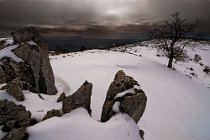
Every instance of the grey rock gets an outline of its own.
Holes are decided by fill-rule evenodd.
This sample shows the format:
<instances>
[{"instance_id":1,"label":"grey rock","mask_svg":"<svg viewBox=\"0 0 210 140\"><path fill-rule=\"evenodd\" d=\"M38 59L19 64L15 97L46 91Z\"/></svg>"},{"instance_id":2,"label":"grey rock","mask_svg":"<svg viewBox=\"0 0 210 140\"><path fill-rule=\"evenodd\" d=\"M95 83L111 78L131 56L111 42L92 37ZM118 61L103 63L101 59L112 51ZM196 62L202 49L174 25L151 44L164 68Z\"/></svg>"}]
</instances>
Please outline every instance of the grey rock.
<instances>
[{"instance_id":1,"label":"grey rock","mask_svg":"<svg viewBox=\"0 0 210 140\"><path fill-rule=\"evenodd\" d=\"M57 100L57 102L62 102L66 97L65 93L63 92L59 97Z\"/></svg>"},{"instance_id":2,"label":"grey rock","mask_svg":"<svg viewBox=\"0 0 210 140\"><path fill-rule=\"evenodd\" d=\"M2 68L1 64L0 63L0 84L2 84L6 82L5 79L5 74Z\"/></svg>"},{"instance_id":3,"label":"grey rock","mask_svg":"<svg viewBox=\"0 0 210 140\"><path fill-rule=\"evenodd\" d=\"M14 97L17 101L24 101L25 97L22 90L22 81L21 83L20 79L17 78L15 79L9 83L5 86L7 93Z\"/></svg>"},{"instance_id":4,"label":"grey rock","mask_svg":"<svg viewBox=\"0 0 210 140\"><path fill-rule=\"evenodd\" d=\"M10 33L14 40L14 42L19 43L19 44L24 43L31 40L35 40L35 39L40 37L40 36L37 30L32 26L28 27L26 27L19 29L16 31Z\"/></svg>"},{"instance_id":5,"label":"grey rock","mask_svg":"<svg viewBox=\"0 0 210 140\"><path fill-rule=\"evenodd\" d=\"M31 113L28 111L27 111L25 107L21 105L16 105L14 102L6 100L0 100L0 125L5 125L9 122L11 121L15 121L15 127L18 128L25 127L30 125Z\"/></svg>"},{"instance_id":6,"label":"grey rock","mask_svg":"<svg viewBox=\"0 0 210 140\"><path fill-rule=\"evenodd\" d=\"M139 130L139 134L142 139L144 140L144 136L145 132L143 130Z\"/></svg>"},{"instance_id":7,"label":"grey rock","mask_svg":"<svg viewBox=\"0 0 210 140\"><path fill-rule=\"evenodd\" d=\"M111 84L107 93L107 95L106 99L104 103L102 112L101 121L104 122L108 121L111 117L117 113L113 109L113 107L116 102L120 102L119 109L120 112L125 113L126 113L132 117L137 124L138 122L142 116L146 107L147 98L143 90L135 88L134 85L139 86L138 82L133 79L132 77L128 76L126 76L124 72L121 70L116 73L114 80ZM134 93L129 93L129 92L124 95L117 97L118 94L125 91L130 90L128 89L133 89L134 91Z\"/></svg>"},{"instance_id":8,"label":"grey rock","mask_svg":"<svg viewBox=\"0 0 210 140\"><path fill-rule=\"evenodd\" d=\"M51 118L55 116L60 117L62 116L62 112L61 114L60 110L56 110L55 109L48 111L46 115L44 116L43 120L45 120Z\"/></svg>"},{"instance_id":9,"label":"grey rock","mask_svg":"<svg viewBox=\"0 0 210 140\"><path fill-rule=\"evenodd\" d=\"M18 43L19 47L12 51L15 55L23 60L23 62L18 63L13 60L9 58L4 58L0 60L1 66L0 72L0 77L2 77L3 74L5 79L1 81L7 83L18 77L20 80L24 82L23 89L25 90L29 90L36 93L41 93L45 94L52 95L56 94L57 91L55 85L55 81L52 69L50 63L48 55L48 45L47 43L34 27L26 27L11 33L15 43ZM26 42L28 42L32 41L36 43L38 45L31 45Z\"/></svg>"},{"instance_id":10,"label":"grey rock","mask_svg":"<svg viewBox=\"0 0 210 140\"><path fill-rule=\"evenodd\" d=\"M77 108L82 107L86 109L87 109L88 112L91 116L91 110L90 105L91 101L92 89L92 84L87 82L87 80L75 93L65 98L63 102L62 103L62 107L63 113L68 113Z\"/></svg>"},{"instance_id":11,"label":"grey rock","mask_svg":"<svg viewBox=\"0 0 210 140\"><path fill-rule=\"evenodd\" d=\"M125 95L120 105L120 111L124 113L126 113L131 117L133 118L136 123L138 123L138 122L143 115L144 112L146 107L147 98L144 92L145 91L140 90L136 90L136 93L135 94L131 94L126 96Z\"/></svg>"},{"instance_id":12,"label":"grey rock","mask_svg":"<svg viewBox=\"0 0 210 140\"><path fill-rule=\"evenodd\" d=\"M112 99L119 93L131 88L133 88L134 85L139 85L137 81L135 81L132 77L128 76L126 76L124 72L121 70L117 72L115 76L114 80L109 87L107 94L106 100L108 100Z\"/></svg>"},{"instance_id":13,"label":"grey rock","mask_svg":"<svg viewBox=\"0 0 210 140\"><path fill-rule=\"evenodd\" d=\"M3 140L27 140L28 134L26 132L26 128L24 127L25 128L11 129L13 130L9 132L6 136L1 139Z\"/></svg>"}]
</instances>

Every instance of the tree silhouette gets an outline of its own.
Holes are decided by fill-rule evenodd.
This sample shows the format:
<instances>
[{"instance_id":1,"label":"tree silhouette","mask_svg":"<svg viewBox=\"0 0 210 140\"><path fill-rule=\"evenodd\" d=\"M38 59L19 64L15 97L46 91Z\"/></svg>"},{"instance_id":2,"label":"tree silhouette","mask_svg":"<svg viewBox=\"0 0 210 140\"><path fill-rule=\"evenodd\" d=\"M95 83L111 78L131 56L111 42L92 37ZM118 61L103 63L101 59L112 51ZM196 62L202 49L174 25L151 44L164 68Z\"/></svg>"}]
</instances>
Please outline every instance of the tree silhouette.
<instances>
[{"instance_id":1,"label":"tree silhouette","mask_svg":"<svg viewBox=\"0 0 210 140\"><path fill-rule=\"evenodd\" d=\"M187 57L186 56L184 49L186 45L187 44L177 45L176 44L180 39L191 36L196 25L197 25L198 21L192 21L186 18L182 18L180 15L180 13L174 13L176 14L172 14L170 19L169 20L164 22L164 24L160 25L154 29L150 32L149 37L153 39L156 39L156 43L157 47L161 49L163 52L163 54L169 58L168 65L169 68L172 68L173 62L174 58L175 59L178 61L183 60Z\"/></svg>"}]
</instances>

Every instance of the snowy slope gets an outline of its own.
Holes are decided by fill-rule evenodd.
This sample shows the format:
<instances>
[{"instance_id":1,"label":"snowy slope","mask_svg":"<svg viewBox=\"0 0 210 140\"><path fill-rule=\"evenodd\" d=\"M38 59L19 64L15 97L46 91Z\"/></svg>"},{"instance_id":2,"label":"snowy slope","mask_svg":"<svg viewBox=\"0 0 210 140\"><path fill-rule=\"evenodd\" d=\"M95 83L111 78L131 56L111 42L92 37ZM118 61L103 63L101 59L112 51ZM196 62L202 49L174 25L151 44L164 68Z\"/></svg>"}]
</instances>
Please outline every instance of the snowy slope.
<instances>
[{"instance_id":1,"label":"snowy slope","mask_svg":"<svg viewBox=\"0 0 210 140\"><path fill-rule=\"evenodd\" d=\"M39 139L58 139L87 140L102 139L125 140L139 140L138 129L139 129L129 117L123 114L119 114L106 123L99 123L103 103L105 99L108 88L113 79L116 72L121 69L125 71L126 74L131 76L138 81L148 98L148 100L145 113L139 123L139 127L145 131L145 140L210 140L210 110L210 90L208 86L210 83L209 76L204 73L201 66L192 62L179 63L175 64L176 71L169 69L163 64L167 64L167 59L163 57L156 57L156 50L143 46L137 46L127 49L136 55L126 53L107 51L93 50L82 52L73 53L56 56L51 56L51 62L56 79L56 85L59 91L57 95L53 96L49 96L43 95L45 100L41 100L38 96L25 90L26 97L26 101L17 103L25 105L27 109L31 111L34 118L41 120L49 109L61 109L61 103L56 103L58 96L64 91L69 95L75 92L82 84L86 79L93 84L93 92L91 104L92 112L92 119L85 110L80 108L59 118L56 117L49 119L29 128L28 131L31 136L30 140ZM210 54L209 45L206 49L194 48L194 50L188 52L192 57L196 52L202 56L204 65L209 65L209 58ZM187 67L193 67L194 71L198 76L191 79L187 75L190 71ZM0 91L0 99L4 99L15 100L11 97L4 93L6 91Z\"/></svg>"}]
</instances>

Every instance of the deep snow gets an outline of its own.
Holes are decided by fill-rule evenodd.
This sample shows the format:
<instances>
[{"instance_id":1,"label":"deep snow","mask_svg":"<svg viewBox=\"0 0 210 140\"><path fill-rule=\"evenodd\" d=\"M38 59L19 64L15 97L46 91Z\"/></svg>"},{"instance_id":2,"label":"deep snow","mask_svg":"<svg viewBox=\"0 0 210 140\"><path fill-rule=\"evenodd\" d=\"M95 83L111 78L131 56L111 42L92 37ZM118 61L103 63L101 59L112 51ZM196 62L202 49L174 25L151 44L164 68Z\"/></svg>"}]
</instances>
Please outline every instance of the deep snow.
<instances>
[{"instance_id":1,"label":"deep snow","mask_svg":"<svg viewBox=\"0 0 210 140\"><path fill-rule=\"evenodd\" d=\"M53 70L56 77L56 85L58 89L58 95L52 96L42 95L45 100L40 99L37 95L24 90L27 99L22 102L16 102L13 97L6 94L5 91L0 91L0 99L8 99L14 101L19 104L25 105L27 109L31 111L34 118L41 120L49 109L61 109L61 103L55 103L58 97L64 90L68 96L75 92L82 84L86 79L93 84L93 92L91 104L92 112L92 119L85 110L80 108L72 112L67 114L60 118L56 117L49 119L29 128L28 131L31 136L30 139L64 139L68 138L81 140L96 139L102 139L129 140L136 140L141 139L137 135L138 127L129 118L122 114L117 115L108 122L103 124L97 121L100 117L104 100L109 86L113 80L116 72L121 69L128 75L133 77L137 80L147 96L148 100L145 112L139 123L139 127L145 131L145 140L210 140L210 110L210 89L208 88L210 84L210 76L203 72L203 67L198 64L191 61L187 62L179 62L174 65L176 70L169 69L163 64L167 64L167 59L163 57L156 57L156 49L143 46L135 46L126 50L134 54L109 51L95 50L65 54L50 57ZM187 48L189 56L193 57L195 53L200 54L204 64L209 66L210 46ZM192 67L197 75L197 77L188 78L190 73L189 67ZM117 109L117 103L114 109Z\"/></svg>"}]
</instances>

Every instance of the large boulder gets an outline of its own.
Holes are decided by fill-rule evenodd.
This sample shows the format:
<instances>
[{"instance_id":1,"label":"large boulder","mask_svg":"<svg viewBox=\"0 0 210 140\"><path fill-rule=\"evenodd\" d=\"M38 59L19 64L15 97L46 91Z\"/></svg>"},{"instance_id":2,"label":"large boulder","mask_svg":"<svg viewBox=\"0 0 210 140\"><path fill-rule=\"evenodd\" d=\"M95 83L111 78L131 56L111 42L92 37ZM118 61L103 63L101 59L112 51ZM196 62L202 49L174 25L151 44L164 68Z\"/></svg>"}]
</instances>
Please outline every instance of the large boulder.
<instances>
[{"instance_id":1,"label":"large boulder","mask_svg":"<svg viewBox=\"0 0 210 140\"><path fill-rule=\"evenodd\" d=\"M115 76L114 80L111 84L107 93L107 95L106 99L104 103L102 112L101 121L104 122L108 121L112 116L119 112L126 113L132 117L137 124L138 122L142 116L146 107L147 98L143 90L141 90L139 85L137 81L135 81L132 77L128 76L126 76L124 72L121 69Z\"/></svg>"},{"instance_id":2,"label":"large boulder","mask_svg":"<svg viewBox=\"0 0 210 140\"><path fill-rule=\"evenodd\" d=\"M62 107L63 113L68 113L77 108L82 107L86 109L87 109L88 112L91 116L91 112L92 112L90 107L92 91L92 84L87 82L87 80L75 93L67 97L66 97L62 103Z\"/></svg>"},{"instance_id":3,"label":"large boulder","mask_svg":"<svg viewBox=\"0 0 210 140\"><path fill-rule=\"evenodd\" d=\"M0 126L3 125L9 129L11 130L13 127L18 128L26 127L30 125L31 115L30 111L27 111L25 107L21 105L16 105L14 102L6 100L0 100Z\"/></svg>"},{"instance_id":4,"label":"large boulder","mask_svg":"<svg viewBox=\"0 0 210 140\"><path fill-rule=\"evenodd\" d=\"M56 90L54 77L52 69L50 63L48 55L48 44L35 28L31 26L32 27L26 27L13 32L11 34L14 43L12 45L16 45L17 46L10 50L13 54L9 56L5 56L1 59L0 57L0 78L4 76L4 79L0 81L2 83L7 83L18 77L20 80L24 82L23 89L25 90L29 90L36 93L42 93L50 95L52 95L56 94ZM10 48L11 44L7 45L9 44L3 44ZM4 50L0 48L0 51L5 51L5 47Z\"/></svg>"}]
</instances>

